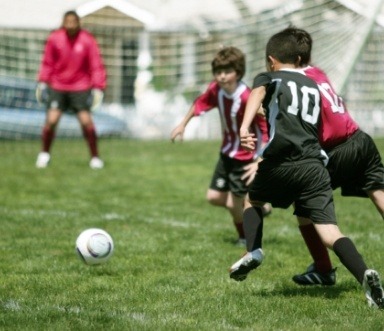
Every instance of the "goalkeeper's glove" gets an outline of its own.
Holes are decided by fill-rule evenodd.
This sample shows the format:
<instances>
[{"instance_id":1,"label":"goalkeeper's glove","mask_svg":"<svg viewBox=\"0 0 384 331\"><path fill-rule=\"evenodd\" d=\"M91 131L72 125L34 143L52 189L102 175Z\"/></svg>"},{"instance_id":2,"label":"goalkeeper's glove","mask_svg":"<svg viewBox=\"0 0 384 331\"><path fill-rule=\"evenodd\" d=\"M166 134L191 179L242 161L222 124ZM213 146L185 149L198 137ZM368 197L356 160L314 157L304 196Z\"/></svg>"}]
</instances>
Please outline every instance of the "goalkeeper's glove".
<instances>
[{"instance_id":1,"label":"goalkeeper's glove","mask_svg":"<svg viewBox=\"0 0 384 331\"><path fill-rule=\"evenodd\" d=\"M92 89L91 92L91 108L90 106L91 111L93 111L97 109L101 106L104 96L104 92L100 89Z\"/></svg>"},{"instance_id":2,"label":"goalkeeper's glove","mask_svg":"<svg viewBox=\"0 0 384 331\"><path fill-rule=\"evenodd\" d=\"M35 93L37 101L41 104L43 104L48 101L48 88L47 84L43 82L39 82L37 85Z\"/></svg>"}]
</instances>

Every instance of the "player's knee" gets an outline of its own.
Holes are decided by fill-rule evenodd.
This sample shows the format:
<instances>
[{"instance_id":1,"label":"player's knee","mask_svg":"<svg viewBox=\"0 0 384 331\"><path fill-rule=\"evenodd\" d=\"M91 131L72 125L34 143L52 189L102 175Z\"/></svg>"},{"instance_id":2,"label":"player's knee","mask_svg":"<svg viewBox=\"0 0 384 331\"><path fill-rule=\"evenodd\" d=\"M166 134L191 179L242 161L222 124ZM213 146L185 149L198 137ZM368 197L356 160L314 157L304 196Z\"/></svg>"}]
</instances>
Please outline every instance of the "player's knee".
<instances>
[{"instance_id":1,"label":"player's knee","mask_svg":"<svg viewBox=\"0 0 384 331\"><path fill-rule=\"evenodd\" d=\"M48 129L54 131L55 131L57 126L57 122L51 121L47 121L45 125L46 129Z\"/></svg>"},{"instance_id":2,"label":"player's knee","mask_svg":"<svg viewBox=\"0 0 384 331\"><path fill-rule=\"evenodd\" d=\"M211 205L218 206L226 206L226 198L221 194L214 192L213 192L210 190L207 192L206 199Z\"/></svg>"},{"instance_id":3,"label":"player's knee","mask_svg":"<svg viewBox=\"0 0 384 331\"><path fill-rule=\"evenodd\" d=\"M207 200L209 204L216 206L225 206L225 202L224 202L220 199L216 197L207 197Z\"/></svg>"},{"instance_id":4,"label":"player's knee","mask_svg":"<svg viewBox=\"0 0 384 331\"><path fill-rule=\"evenodd\" d=\"M309 225L313 224L311 220L308 218L303 217L299 216L297 218L299 226L302 226Z\"/></svg>"},{"instance_id":5,"label":"player's knee","mask_svg":"<svg viewBox=\"0 0 384 331\"><path fill-rule=\"evenodd\" d=\"M262 209L265 204L265 202L263 202L255 200L249 200L249 202L253 207L260 208Z\"/></svg>"}]
</instances>

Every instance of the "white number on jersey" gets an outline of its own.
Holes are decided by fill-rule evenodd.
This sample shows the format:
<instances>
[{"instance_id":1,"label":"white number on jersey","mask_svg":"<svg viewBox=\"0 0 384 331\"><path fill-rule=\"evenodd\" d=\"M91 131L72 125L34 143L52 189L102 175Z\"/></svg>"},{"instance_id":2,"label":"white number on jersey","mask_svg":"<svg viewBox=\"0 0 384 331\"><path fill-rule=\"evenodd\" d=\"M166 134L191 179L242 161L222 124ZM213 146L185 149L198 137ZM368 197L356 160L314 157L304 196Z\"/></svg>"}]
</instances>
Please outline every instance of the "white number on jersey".
<instances>
[{"instance_id":1,"label":"white number on jersey","mask_svg":"<svg viewBox=\"0 0 384 331\"><path fill-rule=\"evenodd\" d=\"M332 111L335 113L344 113L345 111L344 105L341 97L336 94L331 86L327 83L322 83L318 85L318 86L321 93L329 102L331 105Z\"/></svg>"},{"instance_id":2,"label":"white number on jersey","mask_svg":"<svg viewBox=\"0 0 384 331\"><path fill-rule=\"evenodd\" d=\"M301 92L303 96L302 99L302 109L301 116L303 120L311 124L315 124L317 123L320 111L320 95L318 89L312 88L305 86L301 86ZM287 110L289 114L297 115L299 110L298 105L299 105L297 84L290 80L287 84L291 91L292 97L292 101L291 105L289 105ZM315 99L315 105L313 109L309 109L310 101L309 95L313 95Z\"/></svg>"}]
</instances>

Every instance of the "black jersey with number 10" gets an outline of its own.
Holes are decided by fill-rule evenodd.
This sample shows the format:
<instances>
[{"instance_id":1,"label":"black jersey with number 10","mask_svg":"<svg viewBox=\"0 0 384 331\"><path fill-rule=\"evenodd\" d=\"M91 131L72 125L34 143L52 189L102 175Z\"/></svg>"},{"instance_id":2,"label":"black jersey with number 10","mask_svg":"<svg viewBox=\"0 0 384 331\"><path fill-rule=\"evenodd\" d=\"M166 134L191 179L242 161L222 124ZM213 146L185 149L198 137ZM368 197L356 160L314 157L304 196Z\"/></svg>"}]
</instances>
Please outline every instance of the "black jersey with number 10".
<instances>
[{"instance_id":1,"label":"black jersey with number 10","mask_svg":"<svg viewBox=\"0 0 384 331\"><path fill-rule=\"evenodd\" d=\"M263 158L267 161L282 163L316 158L323 161L327 158L325 154L322 150L318 140L318 128L320 108L320 92L315 82L308 78L297 70L282 70L274 72L262 73L255 77L253 88L265 86L267 91L266 97L264 98L263 105L266 111L266 118L268 122L269 137L269 141L263 152Z\"/></svg>"}]
</instances>

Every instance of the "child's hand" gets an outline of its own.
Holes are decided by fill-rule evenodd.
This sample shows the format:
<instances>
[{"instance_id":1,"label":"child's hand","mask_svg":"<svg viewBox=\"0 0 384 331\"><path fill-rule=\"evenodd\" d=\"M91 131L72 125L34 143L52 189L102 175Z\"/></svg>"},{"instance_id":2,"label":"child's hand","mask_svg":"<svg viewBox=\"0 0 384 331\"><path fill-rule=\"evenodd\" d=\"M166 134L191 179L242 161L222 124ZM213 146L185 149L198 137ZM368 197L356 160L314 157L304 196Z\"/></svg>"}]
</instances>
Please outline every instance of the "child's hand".
<instances>
[{"instance_id":1,"label":"child's hand","mask_svg":"<svg viewBox=\"0 0 384 331\"><path fill-rule=\"evenodd\" d=\"M180 141L183 141L183 137L185 129L185 127L181 125L178 125L171 133L171 141L174 143L178 136L180 137Z\"/></svg>"},{"instance_id":2,"label":"child's hand","mask_svg":"<svg viewBox=\"0 0 384 331\"><path fill-rule=\"evenodd\" d=\"M258 162L255 161L243 167L244 171L243 176L242 174L241 179L246 181L246 185L249 186L255 177L258 167Z\"/></svg>"},{"instance_id":3,"label":"child's hand","mask_svg":"<svg viewBox=\"0 0 384 331\"><path fill-rule=\"evenodd\" d=\"M240 133L241 145L244 149L250 151L254 151L256 147L255 141L256 143L257 138L253 137L256 135L252 133L249 133L248 129L240 129Z\"/></svg>"}]
</instances>

